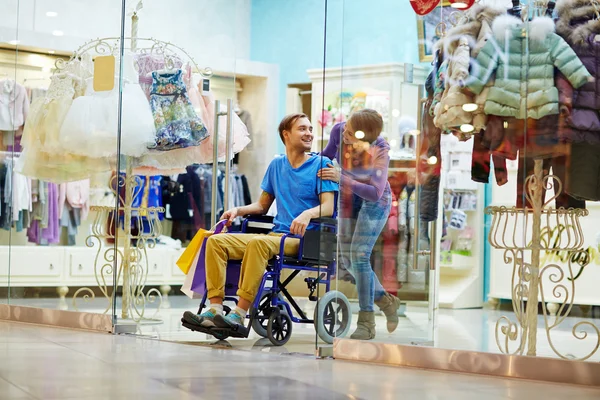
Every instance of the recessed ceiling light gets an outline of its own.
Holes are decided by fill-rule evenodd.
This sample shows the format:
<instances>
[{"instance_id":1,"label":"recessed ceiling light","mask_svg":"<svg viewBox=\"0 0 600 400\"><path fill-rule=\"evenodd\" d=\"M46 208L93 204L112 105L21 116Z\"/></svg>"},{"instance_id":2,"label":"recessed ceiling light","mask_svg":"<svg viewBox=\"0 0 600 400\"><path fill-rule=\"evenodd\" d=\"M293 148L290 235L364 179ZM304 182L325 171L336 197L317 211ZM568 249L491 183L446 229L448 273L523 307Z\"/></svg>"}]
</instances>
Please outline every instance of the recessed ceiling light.
<instances>
[{"instance_id":1,"label":"recessed ceiling light","mask_svg":"<svg viewBox=\"0 0 600 400\"><path fill-rule=\"evenodd\" d=\"M474 103L467 103L462 106L462 109L467 112L473 112L477 110L478 109L478 105Z\"/></svg>"},{"instance_id":2,"label":"recessed ceiling light","mask_svg":"<svg viewBox=\"0 0 600 400\"><path fill-rule=\"evenodd\" d=\"M20 43L20 41L18 40L12 40L8 42L11 45L16 45Z\"/></svg>"},{"instance_id":3,"label":"recessed ceiling light","mask_svg":"<svg viewBox=\"0 0 600 400\"><path fill-rule=\"evenodd\" d=\"M473 132L474 130L474 129L473 125L469 124L464 124L460 126L460 130L465 133Z\"/></svg>"},{"instance_id":4,"label":"recessed ceiling light","mask_svg":"<svg viewBox=\"0 0 600 400\"><path fill-rule=\"evenodd\" d=\"M55 51L53 50L49 50L48 53L51 54L55 54Z\"/></svg>"},{"instance_id":5,"label":"recessed ceiling light","mask_svg":"<svg viewBox=\"0 0 600 400\"><path fill-rule=\"evenodd\" d=\"M55 17L59 14L56 12L52 11L48 11L47 13L46 11L46 16L49 17Z\"/></svg>"},{"instance_id":6,"label":"recessed ceiling light","mask_svg":"<svg viewBox=\"0 0 600 400\"><path fill-rule=\"evenodd\" d=\"M363 139L365 137L365 133L362 131L356 131L355 133L355 137L358 139Z\"/></svg>"},{"instance_id":7,"label":"recessed ceiling light","mask_svg":"<svg viewBox=\"0 0 600 400\"><path fill-rule=\"evenodd\" d=\"M55 30L51 33L55 36L63 36L64 34L64 32L59 30Z\"/></svg>"},{"instance_id":8,"label":"recessed ceiling light","mask_svg":"<svg viewBox=\"0 0 600 400\"><path fill-rule=\"evenodd\" d=\"M458 9L466 9L468 6L468 4L463 2L456 2L451 4L451 7Z\"/></svg>"}]
</instances>

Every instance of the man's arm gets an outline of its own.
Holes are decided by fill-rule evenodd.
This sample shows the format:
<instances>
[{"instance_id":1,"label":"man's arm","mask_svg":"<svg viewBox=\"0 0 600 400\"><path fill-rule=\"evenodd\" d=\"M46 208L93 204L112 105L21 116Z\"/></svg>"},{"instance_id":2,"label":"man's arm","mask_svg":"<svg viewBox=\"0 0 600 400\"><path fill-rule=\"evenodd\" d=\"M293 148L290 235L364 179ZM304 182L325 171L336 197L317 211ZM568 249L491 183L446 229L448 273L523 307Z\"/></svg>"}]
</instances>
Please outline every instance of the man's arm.
<instances>
[{"instance_id":1,"label":"man's arm","mask_svg":"<svg viewBox=\"0 0 600 400\"><path fill-rule=\"evenodd\" d=\"M221 216L221 220L227 219L231 224L237 216L252 215L262 215L267 213L273 202L275 198L275 196L265 191L263 191L258 201L249 205L241 207L234 208L227 211Z\"/></svg>"},{"instance_id":2,"label":"man's arm","mask_svg":"<svg viewBox=\"0 0 600 400\"><path fill-rule=\"evenodd\" d=\"M335 192L325 192L320 194L320 205L310 209L306 210L292 222L290 229L291 233L296 235L303 236L311 219L322 217L332 217L335 207Z\"/></svg>"}]
</instances>

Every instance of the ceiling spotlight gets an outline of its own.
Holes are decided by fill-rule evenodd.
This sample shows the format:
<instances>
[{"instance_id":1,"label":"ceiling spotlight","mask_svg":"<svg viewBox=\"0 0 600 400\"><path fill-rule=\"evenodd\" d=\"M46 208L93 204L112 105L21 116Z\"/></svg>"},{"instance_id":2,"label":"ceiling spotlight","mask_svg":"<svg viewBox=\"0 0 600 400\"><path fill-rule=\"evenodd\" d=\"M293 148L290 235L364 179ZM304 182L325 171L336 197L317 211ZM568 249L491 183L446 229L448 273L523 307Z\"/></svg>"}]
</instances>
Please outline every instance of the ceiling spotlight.
<instances>
[{"instance_id":1,"label":"ceiling spotlight","mask_svg":"<svg viewBox=\"0 0 600 400\"><path fill-rule=\"evenodd\" d=\"M53 50L49 50L48 53L51 54L55 54L55 51Z\"/></svg>"},{"instance_id":2,"label":"ceiling spotlight","mask_svg":"<svg viewBox=\"0 0 600 400\"><path fill-rule=\"evenodd\" d=\"M355 133L355 137L360 140L361 138L362 140L365 136L365 133L362 131L356 131Z\"/></svg>"},{"instance_id":3,"label":"ceiling spotlight","mask_svg":"<svg viewBox=\"0 0 600 400\"><path fill-rule=\"evenodd\" d=\"M55 36L63 36L64 34L64 32L59 30L55 30L51 33Z\"/></svg>"},{"instance_id":4,"label":"ceiling spotlight","mask_svg":"<svg viewBox=\"0 0 600 400\"><path fill-rule=\"evenodd\" d=\"M55 17L59 14L56 12L52 11L48 11L47 13L46 11L46 16L49 17Z\"/></svg>"},{"instance_id":5,"label":"ceiling spotlight","mask_svg":"<svg viewBox=\"0 0 600 400\"><path fill-rule=\"evenodd\" d=\"M478 109L478 105L474 103L467 103L463 105L462 108L465 112L473 112Z\"/></svg>"},{"instance_id":6,"label":"ceiling spotlight","mask_svg":"<svg viewBox=\"0 0 600 400\"><path fill-rule=\"evenodd\" d=\"M460 126L460 130L464 133L474 132L474 126L470 124L464 124Z\"/></svg>"},{"instance_id":7,"label":"ceiling spotlight","mask_svg":"<svg viewBox=\"0 0 600 400\"><path fill-rule=\"evenodd\" d=\"M20 41L18 40L12 40L8 42L11 45L16 45L20 43Z\"/></svg>"},{"instance_id":8,"label":"ceiling spotlight","mask_svg":"<svg viewBox=\"0 0 600 400\"><path fill-rule=\"evenodd\" d=\"M437 158L436 156L432 156L428 158L427 162L429 165L433 165L437 164L438 159Z\"/></svg>"},{"instance_id":9,"label":"ceiling spotlight","mask_svg":"<svg viewBox=\"0 0 600 400\"><path fill-rule=\"evenodd\" d=\"M460 10L465 10L471 7L475 2L475 0L449 0L451 7Z\"/></svg>"}]
</instances>

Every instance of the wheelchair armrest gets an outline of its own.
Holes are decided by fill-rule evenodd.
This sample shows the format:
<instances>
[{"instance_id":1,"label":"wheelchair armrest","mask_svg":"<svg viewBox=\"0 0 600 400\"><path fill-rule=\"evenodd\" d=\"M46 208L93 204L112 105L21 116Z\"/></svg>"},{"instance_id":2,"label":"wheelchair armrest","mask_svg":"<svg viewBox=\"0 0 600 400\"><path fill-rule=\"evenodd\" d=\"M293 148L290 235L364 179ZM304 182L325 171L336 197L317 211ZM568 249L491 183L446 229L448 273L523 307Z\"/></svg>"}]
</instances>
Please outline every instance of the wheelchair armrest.
<instances>
[{"instance_id":1,"label":"wheelchair armrest","mask_svg":"<svg viewBox=\"0 0 600 400\"><path fill-rule=\"evenodd\" d=\"M273 224L274 219L272 216L262 215L246 215L242 224L242 233L257 233L261 234L269 233L273 228L274 222Z\"/></svg>"},{"instance_id":2,"label":"wheelchair armrest","mask_svg":"<svg viewBox=\"0 0 600 400\"><path fill-rule=\"evenodd\" d=\"M273 216L263 215L246 215L242 217L244 218L243 219L253 222L258 222L273 223L274 219L274 217Z\"/></svg>"},{"instance_id":3,"label":"wheelchair armrest","mask_svg":"<svg viewBox=\"0 0 600 400\"><path fill-rule=\"evenodd\" d=\"M310 220L310 224L321 225L327 225L336 226L337 224L337 219L329 217L322 217L318 218L315 218Z\"/></svg>"}]
</instances>

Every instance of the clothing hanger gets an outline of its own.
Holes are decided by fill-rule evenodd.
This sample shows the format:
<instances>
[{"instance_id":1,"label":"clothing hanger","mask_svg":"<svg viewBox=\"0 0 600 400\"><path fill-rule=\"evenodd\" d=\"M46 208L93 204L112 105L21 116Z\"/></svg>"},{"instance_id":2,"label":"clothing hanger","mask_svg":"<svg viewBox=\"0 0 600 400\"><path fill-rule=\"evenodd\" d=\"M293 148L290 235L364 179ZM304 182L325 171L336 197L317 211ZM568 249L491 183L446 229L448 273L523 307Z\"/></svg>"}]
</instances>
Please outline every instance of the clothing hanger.
<instances>
[{"instance_id":1,"label":"clothing hanger","mask_svg":"<svg viewBox=\"0 0 600 400\"><path fill-rule=\"evenodd\" d=\"M513 7L509 9L508 10L508 14L513 16L520 17L521 17L522 11L522 7L520 1L521 0L512 0L512 3Z\"/></svg>"}]
</instances>

